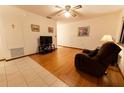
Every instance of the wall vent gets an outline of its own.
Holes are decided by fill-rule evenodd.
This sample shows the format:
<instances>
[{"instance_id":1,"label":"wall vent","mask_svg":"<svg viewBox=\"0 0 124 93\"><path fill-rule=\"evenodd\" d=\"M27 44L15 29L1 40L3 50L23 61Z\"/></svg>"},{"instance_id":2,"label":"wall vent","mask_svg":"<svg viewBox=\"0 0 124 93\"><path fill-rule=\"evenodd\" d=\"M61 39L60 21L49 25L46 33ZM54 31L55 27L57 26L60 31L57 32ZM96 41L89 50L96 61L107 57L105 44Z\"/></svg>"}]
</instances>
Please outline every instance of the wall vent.
<instances>
[{"instance_id":1,"label":"wall vent","mask_svg":"<svg viewBox=\"0 0 124 93\"><path fill-rule=\"evenodd\" d=\"M14 58L24 56L24 48L13 48L15 49L10 49L11 57Z\"/></svg>"}]
</instances>

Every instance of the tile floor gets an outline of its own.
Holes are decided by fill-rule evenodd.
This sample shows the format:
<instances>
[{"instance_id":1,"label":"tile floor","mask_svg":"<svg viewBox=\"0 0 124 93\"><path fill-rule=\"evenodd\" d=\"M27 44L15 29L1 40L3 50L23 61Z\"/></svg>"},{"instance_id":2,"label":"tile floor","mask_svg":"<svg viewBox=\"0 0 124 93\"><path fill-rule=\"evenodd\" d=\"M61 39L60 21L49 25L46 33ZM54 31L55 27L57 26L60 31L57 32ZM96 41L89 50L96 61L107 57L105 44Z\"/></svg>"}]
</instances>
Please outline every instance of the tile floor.
<instances>
[{"instance_id":1,"label":"tile floor","mask_svg":"<svg viewBox=\"0 0 124 93\"><path fill-rule=\"evenodd\" d=\"M21 58L10 61L0 61L0 87L67 87L68 85L63 82L53 75L40 65L30 58L28 57L23 57L25 58Z\"/></svg>"}]
</instances>

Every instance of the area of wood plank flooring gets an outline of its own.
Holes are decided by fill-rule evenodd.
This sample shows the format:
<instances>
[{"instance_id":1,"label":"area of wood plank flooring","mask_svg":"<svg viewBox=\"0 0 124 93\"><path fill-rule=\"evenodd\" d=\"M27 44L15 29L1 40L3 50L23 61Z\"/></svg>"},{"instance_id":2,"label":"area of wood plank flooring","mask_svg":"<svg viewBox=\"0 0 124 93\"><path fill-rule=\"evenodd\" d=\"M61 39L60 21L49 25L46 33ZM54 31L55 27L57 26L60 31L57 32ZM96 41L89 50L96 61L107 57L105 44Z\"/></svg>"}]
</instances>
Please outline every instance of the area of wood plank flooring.
<instances>
[{"instance_id":1,"label":"area of wood plank flooring","mask_svg":"<svg viewBox=\"0 0 124 93\"><path fill-rule=\"evenodd\" d=\"M89 75L85 73L84 72L80 73L75 69L74 62L75 54L83 52L81 50L77 49L62 47L59 46L58 49L50 53L42 55L43 54L39 54L31 55L30 57L41 65L45 68L50 72L67 84L67 85L75 87L76 86L80 87L83 86L89 87L94 86L124 86L124 80L120 71L118 68L119 67L114 67L110 66L108 70L108 74L107 75L100 78L97 78ZM88 69L90 69L89 67Z\"/></svg>"}]
</instances>

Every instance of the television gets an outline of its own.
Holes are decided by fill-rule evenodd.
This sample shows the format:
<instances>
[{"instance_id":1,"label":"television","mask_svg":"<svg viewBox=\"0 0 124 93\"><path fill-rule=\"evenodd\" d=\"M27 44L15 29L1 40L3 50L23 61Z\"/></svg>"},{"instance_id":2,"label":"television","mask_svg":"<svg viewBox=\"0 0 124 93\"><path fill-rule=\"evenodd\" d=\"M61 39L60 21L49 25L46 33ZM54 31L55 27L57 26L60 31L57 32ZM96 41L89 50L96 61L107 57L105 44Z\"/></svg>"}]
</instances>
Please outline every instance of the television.
<instances>
[{"instance_id":1,"label":"television","mask_svg":"<svg viewBox=\"0 0 124 93\"><path fill-rule=\"evenodd\" d=\"M41 46L43 44L51 44L52 42L52 36L40 36L40 42Z\"/></svg>"}]
</instances>

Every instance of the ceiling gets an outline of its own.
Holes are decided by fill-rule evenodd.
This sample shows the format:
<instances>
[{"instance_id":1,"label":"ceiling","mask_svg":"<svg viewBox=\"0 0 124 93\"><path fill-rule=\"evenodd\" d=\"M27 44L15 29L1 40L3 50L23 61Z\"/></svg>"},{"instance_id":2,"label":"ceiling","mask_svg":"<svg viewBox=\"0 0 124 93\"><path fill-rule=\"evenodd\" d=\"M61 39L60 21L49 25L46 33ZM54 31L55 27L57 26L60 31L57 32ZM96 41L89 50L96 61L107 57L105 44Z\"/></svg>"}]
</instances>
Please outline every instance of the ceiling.
<instances>
[{"instance_id":1,"label":"ceiling","mask_svg":"<svg viewBox=\"0 0 124 93\"><path fill-rule=\"evenodd\" d=\"M86 19L99 16L111 13L117 12L124 8L124 5L82 5L82 8L76 10L77 13L78 11L78 16L74 17L70 16L71 17L67 18L62 14L59 14L52 17L52 19L57 21L64 22L71 22L78 21L82 19ZM44 17L48 16L53 15L57 12L61 10L62 9L57 8L53 5L17 5L16 7L20 8L33 13L40 15ZM65 5L58 5L62 7Z\"/></svg>"}]
</instances>

